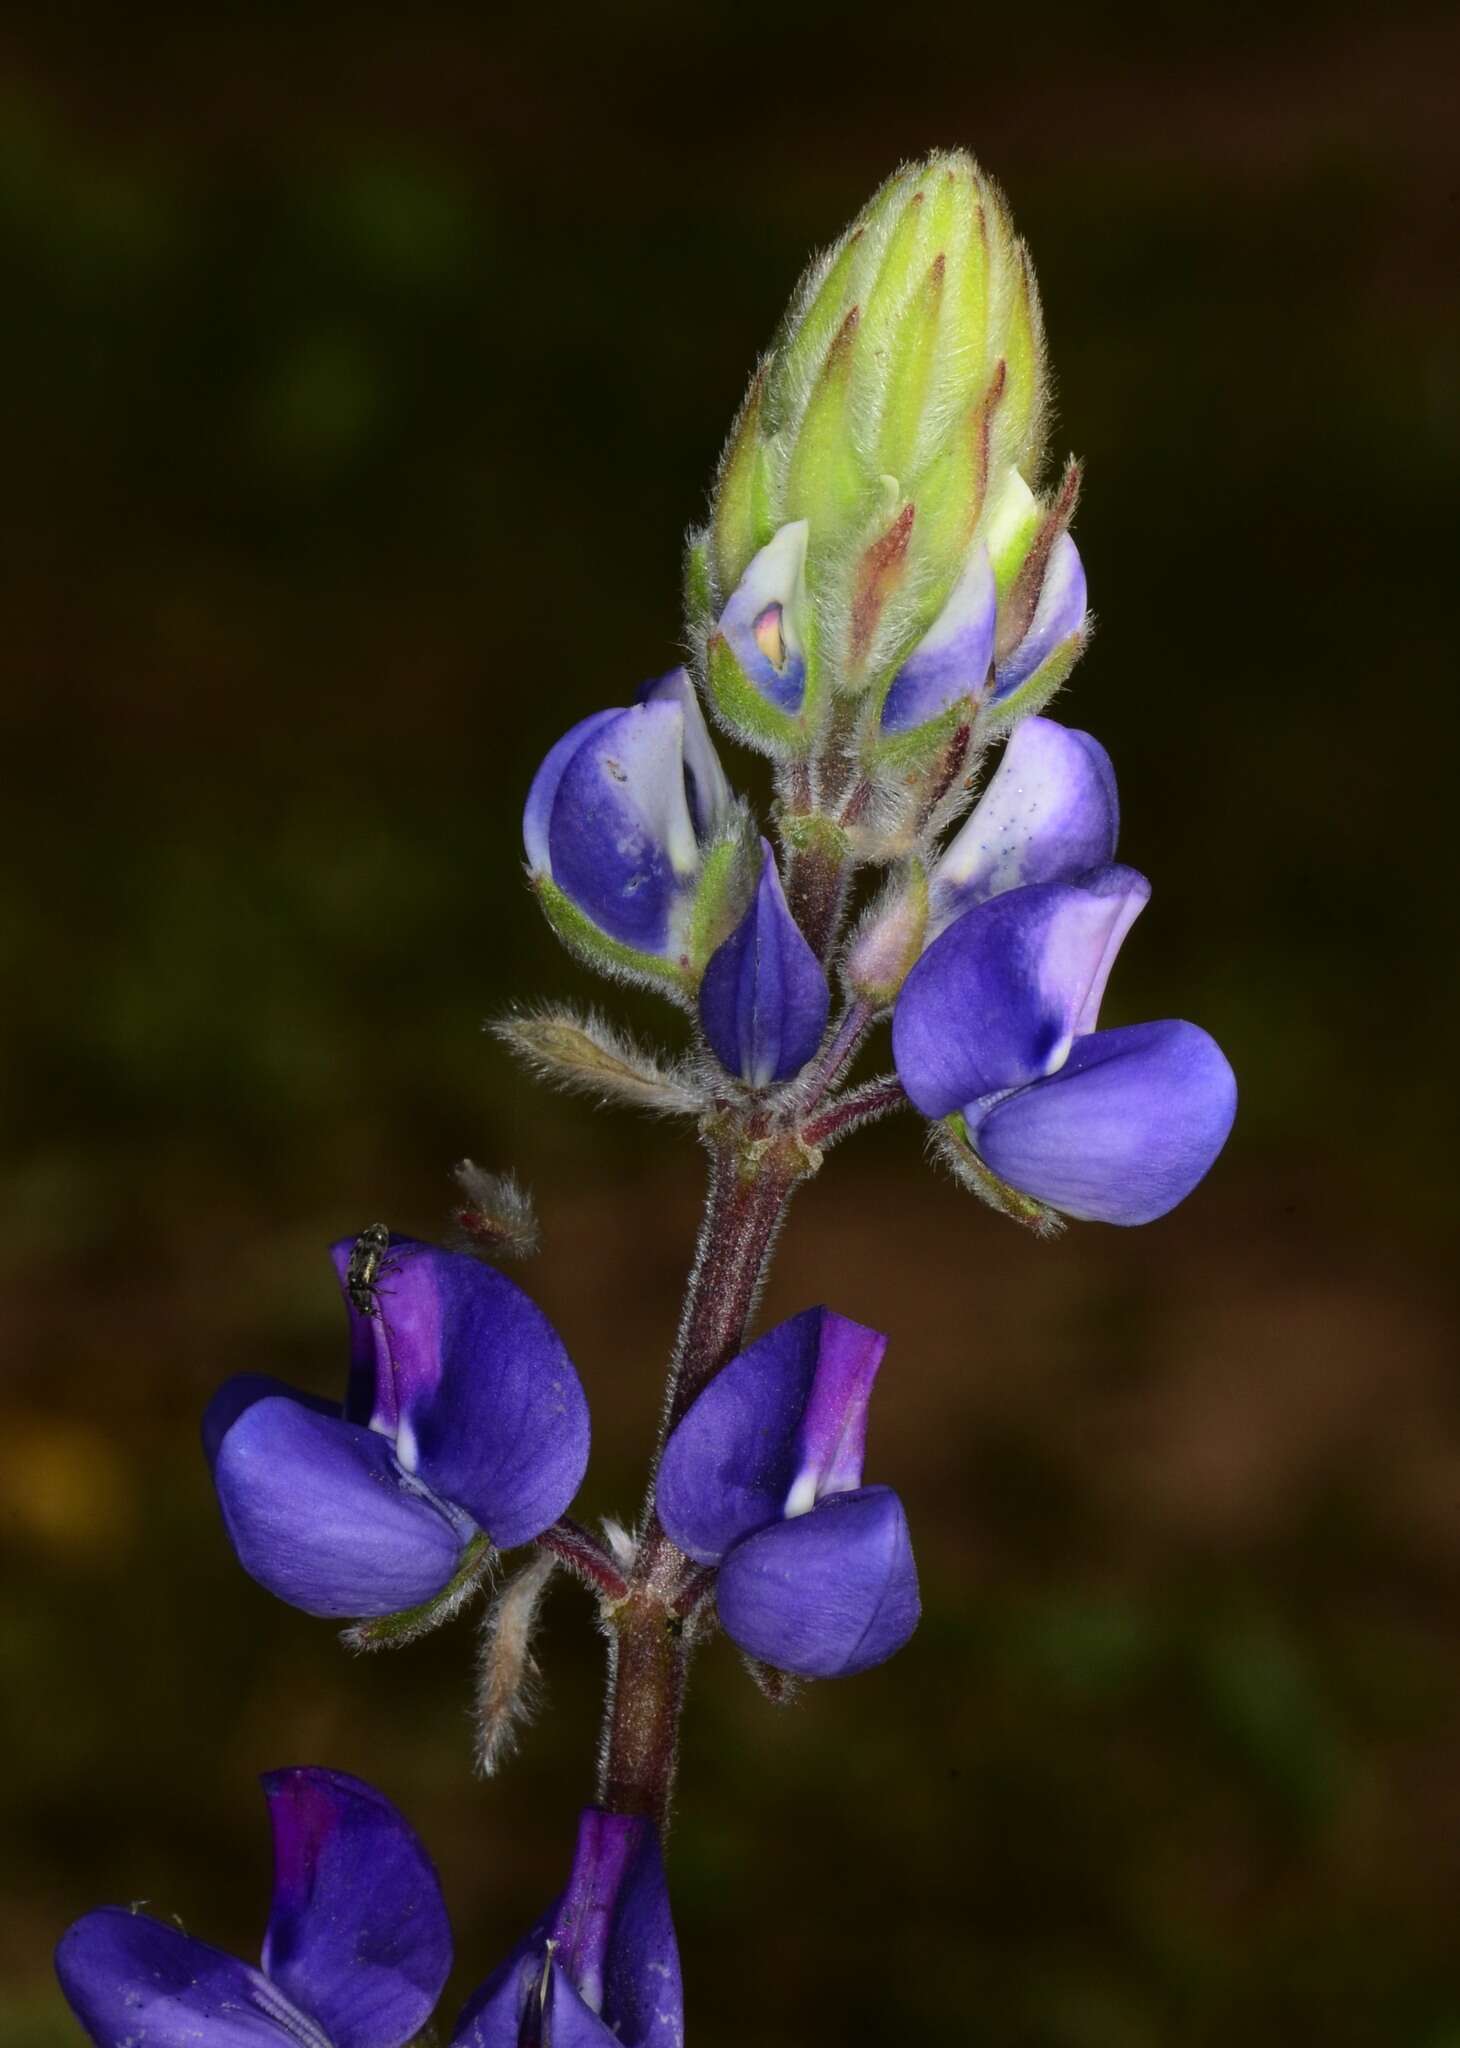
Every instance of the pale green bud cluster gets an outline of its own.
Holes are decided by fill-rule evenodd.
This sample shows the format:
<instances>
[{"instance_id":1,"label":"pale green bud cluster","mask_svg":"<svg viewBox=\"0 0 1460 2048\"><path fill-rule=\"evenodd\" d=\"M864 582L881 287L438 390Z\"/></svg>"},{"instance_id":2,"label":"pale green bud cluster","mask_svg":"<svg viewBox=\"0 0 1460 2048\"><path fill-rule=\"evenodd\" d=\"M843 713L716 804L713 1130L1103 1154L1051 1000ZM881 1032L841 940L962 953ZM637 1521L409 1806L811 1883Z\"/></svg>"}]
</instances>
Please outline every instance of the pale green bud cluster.
<instances>
[{"instance_id":1,"label":"pale green bud cluster","mask_svg":"<svg viewBox=\"0 0 1460 2048\"><path fill-rule=\"evenodd\" d=\"M690 623L705 636L707 681L723 717L752 742L778 753L808 742L836 695L876 696L939 614L978 538L986 538L1001 586L1011 588L1043 514L1029 487L1039 467L1046 390L1041 320L1032 270L999 192L965 153L947 153L903 168L876 194L839 243L811 266L752 385L723 458L708 529L691 550ZM796 716L770 714L713 626L753 560L786 526L805 521L804 612L795 625L808 670L804 702Z\"/></svg>"}]
</instances>

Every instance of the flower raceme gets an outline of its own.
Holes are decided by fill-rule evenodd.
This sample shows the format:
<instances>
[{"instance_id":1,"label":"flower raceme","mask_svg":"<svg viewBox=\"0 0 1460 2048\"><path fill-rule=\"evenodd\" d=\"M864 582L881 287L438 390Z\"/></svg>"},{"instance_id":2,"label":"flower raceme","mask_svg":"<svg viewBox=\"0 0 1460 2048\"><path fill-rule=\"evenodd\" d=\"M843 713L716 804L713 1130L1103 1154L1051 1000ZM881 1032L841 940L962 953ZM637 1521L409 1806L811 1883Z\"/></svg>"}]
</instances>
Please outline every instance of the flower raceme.
<instances>
[{"instance_id":1,"label":"flower raceme","mask_svg":"<svg viewBox=\"0 0 1460 2048\"><path fill-rule=\"evenodd\" d=\"M502 1274L469 1256L393 1237L365 1309L350 1298L351 1239L331 1248L349 1320L351 1368L342 1405L299 1393L268 1377L248 1375L226 1382L204 1415L203 1434L228 1535L246 1571L275 1595L316 1616L378 1617L413 1608L444 1593L486 1541L500 1550L529 1542L558 1518L577 1491L587 1460L590 1424L581 1385L558 1335L530 1299Z\"/></svg>"},{"instance_id":2,"label":"flower raceme","mask_svg":"<svg viewBox=\"0 0 1460 2048\"><path fill-rule=\"evenodd\" d=\"M660 1846L651 1820L588 1808L581 1814L571 1874L563 1894L470 2000L459 2021L452 2048L683 2048L683 2008L680 1969Z\"/></svg>"},{"instance_id":3,"label":"flower raceme","mask_svg":"<svg viewBox=\"0 0 1460 2048\"><path fill-rule=\"evenodd\" d=\"M312 1766L272 1772L262 1779L274 1838L274 1879L271 1911L259 1969L244 1963L167 1923L118 1906L88 1912L65 1933L57 1949L56 1969L65 1997L97 2048L394 2048L403 2048L428 2021L452 1966L451 1934L435 1870L415 1833L382 1794L356 1778Z\"/></svg>"},{"instance_id":4,"label":"flower raceme","mask_svg":"<svg viewBox=\"0 0 1460 2048\"><path fill-rule=\"evenodd\" d=\"M667 1441L656 1485L656 1507L667 1534L694 1562L717 1567L716 1602L722 1626L743 1650L779 1670L819 1678L856 1674L887 1659L910 1638L919 1617L918 1588L905 1515L891 1488L862 1485L868 1404L887 1338L825 1308L813 1308L778 1326L725 1366L696 1398Z\"/></svg>"}]
</instances>

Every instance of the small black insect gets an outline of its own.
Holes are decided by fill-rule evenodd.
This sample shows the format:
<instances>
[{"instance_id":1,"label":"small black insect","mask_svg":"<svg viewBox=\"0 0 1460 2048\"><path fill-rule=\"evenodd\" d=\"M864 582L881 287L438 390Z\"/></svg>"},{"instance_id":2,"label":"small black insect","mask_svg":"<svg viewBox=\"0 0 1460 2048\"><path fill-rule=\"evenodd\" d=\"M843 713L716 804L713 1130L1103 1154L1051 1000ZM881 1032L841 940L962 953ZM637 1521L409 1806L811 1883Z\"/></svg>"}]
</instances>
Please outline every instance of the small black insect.
<instances>
[{"instance_id":1,"label":"small black insect","mask_svg":"<svg viewBox=\"0 0 1460 2048\"><path fill-rule=\"evenodd\" d=\"M377 1223L369 1226L362 1232L353 1245L347 1267L346 1288L352 1306L362 1315L375 1316L379 1314L376 1286L389 1248L390 1234L387 1225Z\"/></svg>"}]
</instances>

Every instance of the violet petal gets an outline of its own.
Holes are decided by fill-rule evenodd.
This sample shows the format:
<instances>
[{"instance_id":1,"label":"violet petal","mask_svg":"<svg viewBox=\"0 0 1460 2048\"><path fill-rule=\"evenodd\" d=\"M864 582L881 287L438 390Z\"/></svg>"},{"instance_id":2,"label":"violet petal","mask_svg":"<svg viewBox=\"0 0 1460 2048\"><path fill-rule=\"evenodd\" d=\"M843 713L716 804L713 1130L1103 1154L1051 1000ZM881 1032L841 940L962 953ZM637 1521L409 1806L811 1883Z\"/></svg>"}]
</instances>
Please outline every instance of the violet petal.
<instances>
[{"instance_id":1,"label":"violet petal","mask_svg":"<svg viewBox=\"0 0 1460 2048\"><path fill-rule=\"evenodd\" d=\"M345 1296L353 1347L368 1346L375 1365L371 1427L390 1439L402 1466L440 1497L463 1509L500 1549L530 1541L565 1510L579 1487L588 1457L589 1417L581 1383L553 1326L525 1293L504 1275L476 1258L408 1239L393 1239L376 1288L373 1315L361 1315ZM330 1251L343 1289L352 1240L341 1240Z\"/></svg>"},{"instance_id":2,"label":"violet petal","mask_svg":"<svg viewBox=\"0 0 1460 2048\"><path fill-rule=\"evenodd\" d=\"M910 1638L920 1614L919 1592L905 1516L899 1498L887 1487L830 1495L807 1514L766 1527L733 1547L719 1570L716 1593L719 1616L727 1632L743 1650L778 1669L813 1678L853 1675L886 1660Z\"/></svg>"},{"instance_id":3,"label":"violet petal","mask_svg":"<svg viewBox=\"0 0 1460 2048\"><path fill-rule=\"evenodd\" d=\"M1114 772L1107 752L1091 735L1033 715L1016 725L1000 762L976 806L933 869L930 880L930 935L935 938L953 919L980 902L1017 887L1070 880L1114 860L1120 816Z\"/></svg>"},{"instance_id":4,"label":"violet petal","mask_svg":"<svg viewBox=\"0 0 1460 2048\"><path fill-rule=\"evenodd\" d=\"M57 1947L55 1964L62 1991L96 2048L125 2048L125 2043L147 2048L332 2048L318 2028L258 1971L169 1924L121 1907L104 1907L86 1914L68 1929Z\"/></svg>"},{"instance_id":5,"label":"violet petal","mask_svg":"<svg viewBox=\"0 0 1460 2048\"><path fill-rule=\"evenodd\" d=\"M826 1491L846 1490L860 1483L868 1397L886 1345L886 1337L825 1308L811 1308L777 1326L724 1367L698 1395L669 1437L656 1481L656 1507L673 1541L699 1564L716 1564L738 1539L805 1506Z\"/></svg>"},{"instance_id":6,"label":"violet petal","mask_svg":"<svg viewBox=\"0 0 1460 2048\"><path fill-rule=\"evenodd\" d=\"M435 1595L451 1581L473 1532L470 1522L401 1471L388 1441L375 1431L321 1414L289 1396L255 1401L229 1428L219 1444L214 1475L227 1532L246 1571L275 1595L311 1614L336 1618L380 1616L413 1607Z\"/></svg>"},{"instance_id":7,"label":"violet petal","mask_svg":"<svg viewBox=\"0 0 1460 2048\"><path fill-rule=\"evenodd\" d=\"M1164 1021L1102 1032L1078 1039L1060 1072L993 1103L981 1116L976 1104L969 1109L971 1136L980 1155L1003 1180L1070 1216L1125 1225L1148 1223L1176 1206L1206 1174L1224 1145L1236 1112L1236 1083L1229 1064L1214 1040L1197 1026L1179 1021Z\"/></svg>"},{"instance_id":8,"label":"violet petal","mask_svg":"<svg viewBox=\"0 0 1460 2048\"><path fill-rule=\"evenodd\" d=\"M699 1014L706 1036L722 1064L749 1084L761 1088L791 1078L814 1056L825 1029L831 999L826 974L787 907L771 846L762 839L763 863L758 885L742 921L710 958L699 991Z\"/></svg>"},{"instance_id":9,"label":"violet petal","mask_svg":"<svg viewBox=\"0 0 1460 2048\"><path fill-rule=\"evenodd\" d=\"M976 1099L1044 1077L1060 1068L1076 1035L1093 1030L1104 985L1123 937L1149 895L1149 884L1131 869L1111 864L1086 876L1077 884L1042 884L1012 890L980 904L950 925L916 963L899 996L893 1019L893 1056L907 1095L925 1115L938 1118Z\"/></svg>"},{"instance_id":10,"label":"violet petal","mask_svg":"<svg viewBox=\"0 0 1460 2048\"><path fill-rule=\"evenodd\" d=\"M264 1971L296 2004L316 2018L333 2048L400 2048L427 2022L450 1972L452 1952L449 1924L436 1872L420 1840L391 1803L372 1787L343 1773L308 1766L269 1773L263 1779L274 1837L274 1880L272 1910L262 1956Z\"/></svg>"}]
</instances>

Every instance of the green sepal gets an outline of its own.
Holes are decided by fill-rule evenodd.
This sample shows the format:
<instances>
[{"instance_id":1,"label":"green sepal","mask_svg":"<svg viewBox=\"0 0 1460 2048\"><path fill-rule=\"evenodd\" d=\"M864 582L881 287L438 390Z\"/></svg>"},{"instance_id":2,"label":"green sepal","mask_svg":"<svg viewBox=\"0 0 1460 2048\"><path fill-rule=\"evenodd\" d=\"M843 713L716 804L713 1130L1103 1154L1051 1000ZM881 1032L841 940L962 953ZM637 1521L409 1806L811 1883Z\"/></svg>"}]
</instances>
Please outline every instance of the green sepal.
<instances>
[{"instance_id":1,"label":"green sepal","mask_svg":"<svg viewBox=\"0 0 1460 2048\"><path fill-rule=\"evenodd\" d=\"M722 722L739 741L777 760L806 752L814 734L806 710L812 695L814 664L812 650L807 647L807 691L800 713L787 713L767 700L746 675L729 643L717 632L710 636L706 650L706 680L708 693Z\"/></svg>"},{"instance_id":2,"label":"green sepal","mask_svg":"<svg viewBox=\"0 0 1460 2048\"><path fill-rule=\"evenodd\" d=\"M962 1113L955 1112L930 1126L930 1148L957 1180L989 1206L1044 1237L1055 1235L1065 1227L1060 1213L1009 1185L987 1167L972 1146Z\"/></svg>"},{"instance_id":3,"label":"green sepal","mask_svg":"<svg viewBox=\"0 0 1460 2048\"><path fill-rule=\"evenodd\" d=\"M1006 401L999 421L1003 456L1032 475L1037 472L1043 448L1047 382L1042 314L1031 262L1022 241L1015 246L1016 279L1006 319L1002 345L1007 372Z\"/></svg>"},{"instance_id":4,"label":"green sepal","mask_svg":"<svg viewBox=\"0 0 1460 2048\"><path fill-rule=\"evenodd\" d=\"M1081 628L1056 647L1039 667L1008 697L985 706L979 714L980 732L983 737L1006 730L1024 717L1040 712L1064 684L1085 649L1088 637L1086 630Z\"/></svg>"},{"instance_id":5,"label":"green sepal","mask_svg":"<svg viewBox=\"0 0 1460 2048\"><path fill-rule=\"evenodd\" d=\"M785 520L809 519L813 547L822 552L849 528L866 514L870 482L858 458L853 430L853 362L860 318L859 309L853 305L836 334L806 407L789 461L781 509Z\"/></svg>"},{"instance_id":6,"label":"green sepal","mask_svg":"<svg viewBox=\"0 0 1460 2048\"><path fill-rule=\"evenodd\" d=\"M341 1638L352 1650L367 1650L404 1646L451 1619L472 1596L491 1567L494 1551L489 1535L480 1532L469 1542L458 1570L448 1585L426 1602L392 1614L358 1621L341 1632Z\"/></svg>"},{"instance_id":7,"label":"green sepal","mask_svg":"<svg viewBox=\"0 0 1460 2048\"><path fill-rule=\"evenodd\" d=\"M828 354L862 288L876 272L892 216L916 180L917 166L907 165L895 172L865 205L838 245L811 266L800 282L771 351L766 408L767 430L781 434L797 427L808 397L821 374Z\"/></svg>"},{"instance_id":8,"label":"green sepal","mask_svg":"<svg viewBox=\"0 0 1460 2048\"><path fill-rule=\"evenodd\" d=\"M754 824L747 807L742 806L728 830L705 853L688 928L687 955L696 980L717 948L729 937L743 916L755 887L757 840Z\"/></svg>"},{"instance_id":9,"label":"green sepal","mask_svg":"<svg viewBox=\"0 0 1460 2048\"><path fill-rule=\"evenodd\" d=\"M876 447L876 465L880 472L900 477L912 474L921 456L940 335L942 306L946 281L946 260L940 252L931 262L903 319L897 349L886 372L881 399L881 420Z\"/></svg>"},{"instance_id":10,"label":"green sepal","mask_svg":"<svg viewBox=\"0 0 1460 2048\"><path fill-rule=\"evenodd\" d=\"M999 604L1004 604L1038 536L1044 515L1038 500L1018 470L1007 470L991 490L986 538Z\"/></svg>"},{"instance_id":11,"label":"green sepal","mask_svg":"<svg viewBox=\"0 0 1460 2048\"><path fill-rule=\"evenodd\" d=\"M686 540L683 573L683 598L688 636L692 643L708 634L713 616L714 605L709 562L709 535L707 531L691 531Z\"/></svg>"},{"instance_id":12,"label":"green sepal","mask_svg":"<svg viewBox=\"0 0 1460 2048\"><path fill-rule=\"evenodd\" d=\"M763 367L751 384L722 457L717 481L710 536L711 560L723 597L733 590L751 560L775 530L767 470L769 454L762 435L767 370Z\"/></svg>"},{"instance_id":13,"label":"green sepal","mask_svg":"<svg viewBox=\"0 0 1460 2048\"><path fill-rule=\"evenodd\" d=\"M789 854L815 853L836 861L844 860L850 851L848 832L833 819L820 812L782 812L778 821L780 835Z\"/></svg>"},{"instance_id":14,"label":"green sepal","mask_svg":"<svg viewBox=\"0 0 1460 2048\"><path fill-rule=\"evenodd\" d=\"M865 749L863 758L867 773L878 781L912 787L923 782L945 754L960 727L973 724L974 710L972 696L964 696L919 727L886 736L878 732Z\"/></svg>"},{"instance_id":15,"label":"green sepal","mask_svg":"<svg viewBox=\"0 0 1460 2048\"><path fill-rule=\"evenodd\" d=\"M693 996L694 981L684 961L668 959L629 947L603 933L548 876L531 876L531 885L554 932L569 951L583 963L614 978L624 978L641 982L686 1005Z\"/></svg>"}]
</instances>

